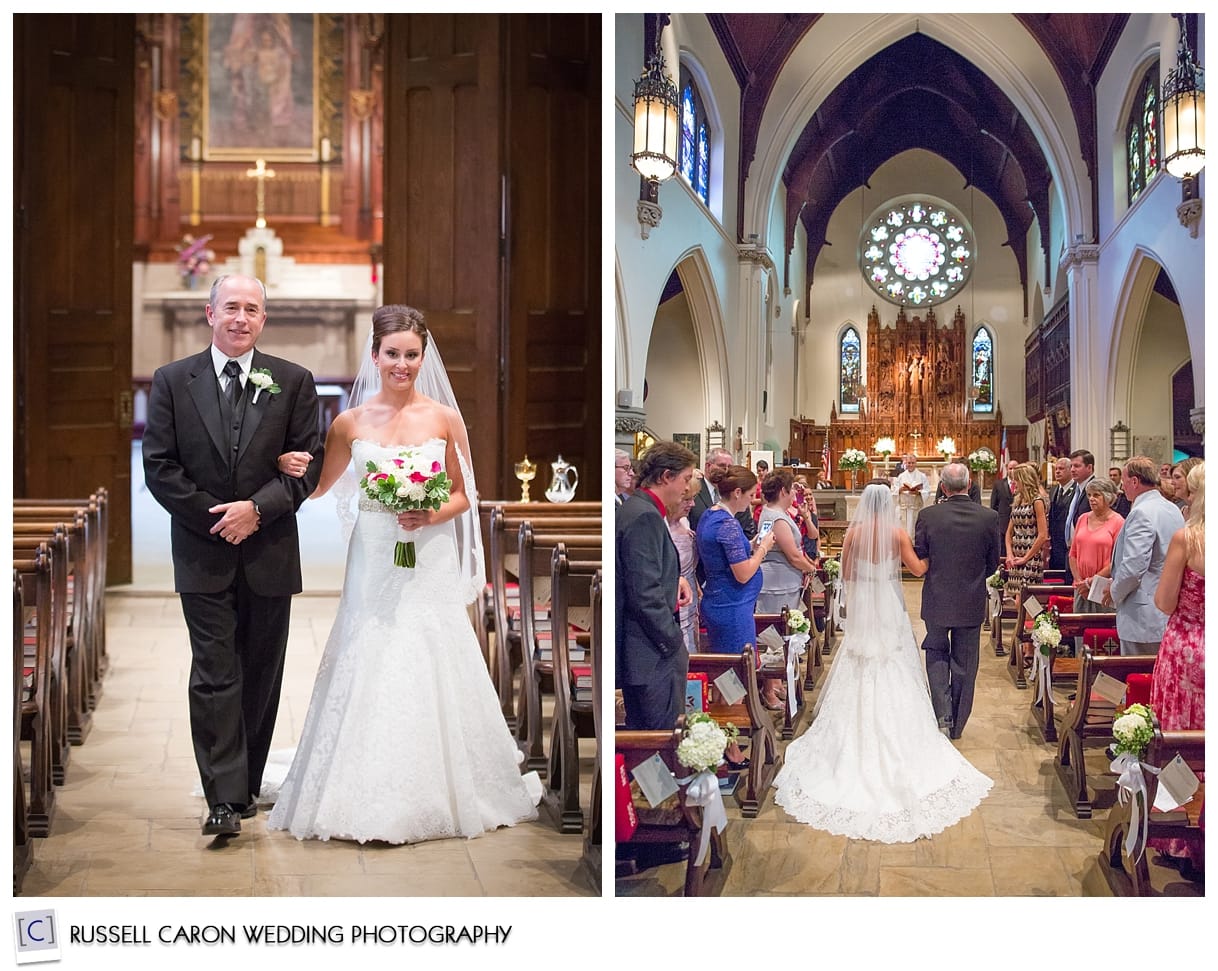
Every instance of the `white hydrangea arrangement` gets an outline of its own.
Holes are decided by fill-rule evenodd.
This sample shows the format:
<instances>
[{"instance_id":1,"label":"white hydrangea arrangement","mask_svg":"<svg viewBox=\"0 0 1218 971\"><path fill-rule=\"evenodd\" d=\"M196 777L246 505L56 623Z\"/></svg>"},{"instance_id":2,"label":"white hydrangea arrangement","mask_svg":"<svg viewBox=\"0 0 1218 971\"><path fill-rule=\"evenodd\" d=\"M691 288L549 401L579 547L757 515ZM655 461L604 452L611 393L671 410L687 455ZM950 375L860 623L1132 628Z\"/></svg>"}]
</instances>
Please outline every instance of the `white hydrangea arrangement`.
<instances>
[{"instance_id":1,"label":"white hydrangea arrangement","mask_svg":"<svg viewBox=\"0 0 1218 971\"><path fill-rule=\"evenodd\" d=\"M881 437L874 443L873 448L874 452L883 456L886 458L897 451L895 441L892 437Z\"/></svg>"},{"instance_id":2,"label":"white hydrangea arrangement","mask_svg":"<svg viewBox=\"0 0 1218 971\"><path fill-rule=\"evenodd\" d=\"M710 715L703 713L694 713L687 716L687 724L684 736L678 746L677 757L681 764L697 772L713 771L722 763L725 750L730 740L738 735L737 728L729 723L726 728L722 728Z\"/></svg>"},{"instance_id":3,"label":"white hydrangea arrangement","mask_svg":"<svg viewBox=\"0 0 1218 971\"><path fill-rule=\"evenodd\" d=\"M828 558L823 561L823 568L830 580L835 580L839 578L841 573L841 565L839 560L835 558Z\"/></svg>"},{"instance_id":4,"label":"white hydrangea arrangement","mask_svg":"<svg viewBox=\"0 0 1218 971\"><path fill-rule=\"evenodd\" d=\"M1031 639L1042 655L1047 657L1060 645L1062 637L1058 625L1049 611L1044 611L1036 617L1031 633Z\"/></svg>"},{"instance_id":5,"label":"white hydrangea arrangement","mask_svg":"<svg viewBox=\"0 0 1218 971\"><path fill-rule=\"evenodd\" d=\"M845 449L838 462L839 469L848 470L861 470L867 467L868 462L866 454L860 450L855 448Z\"/></svg>"},{"instance_id":6,"label":"white hydrangea arrangement","mask_svg":"<svg viewBox=\"0 0 1218 971\"><path fill-rule=\"evenodd\" d=\"M1118 756L1125 753L1131 754L1136 758L1142 758L1153 737L1153 711L1149 706L1141 704L1132 704L1126 708L1122 714L1113 721L1113 733L1115 741L1114 750Z\"/></svg>"},{"instance_id":7,"label":"white hydrangea arrangement","mask_svg":"<svg viewBox=\"0 0 1218 971\"><path fill-rule=\"evenodd\" d=\"M992 575L988 577L986 582L987 586L993 589L1001 589L1005 586L1005 582L1001 574L1001 569L995 571Z\"/></svg>"},{"instance_id":8,"label":"white hydrangea arrangement","mask_svg":"<svg viewBox=\"0 0 1218 971\"><path fill-rule=\"evenodd\" d=\"M787 629L789 633L805 633L809 632L811 628L811 624L809 620L802 610L795 609L788 612L787 621Z\"/></svg>"},{"instance_id":9,"label":"white hydrangea arrangement","mask_svg":"<svg viewBox=\"0 0 1218 971\"><path fill-rule=\"evenodd\" d=\"M997 471L997 459L993 452L987 448L983 447L970 453L967 458L967 464L972 471L978 471L986 473L992 473Z\"/></svg>"}]
</instances>

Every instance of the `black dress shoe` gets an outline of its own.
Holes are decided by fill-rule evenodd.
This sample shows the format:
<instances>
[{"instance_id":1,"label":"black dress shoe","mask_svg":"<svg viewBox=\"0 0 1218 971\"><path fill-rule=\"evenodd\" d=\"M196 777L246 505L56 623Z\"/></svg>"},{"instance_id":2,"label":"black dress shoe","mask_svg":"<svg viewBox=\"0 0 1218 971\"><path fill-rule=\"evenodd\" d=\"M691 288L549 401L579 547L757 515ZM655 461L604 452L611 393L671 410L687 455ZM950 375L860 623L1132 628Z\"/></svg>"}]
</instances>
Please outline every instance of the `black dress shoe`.
<instances>
[{"instance_id":1,"label":"black dress shoe","mask_svg":"<svg viewBox=\"0 0 1218 971\"><path fill-rule=\"evenodd\" d=\"M230 804L219 804L212 808L202 828L202 834L206 836L235 835L239 834L241 830L239 814Z\"/></svg>"},{"instance_id":2,"label":"black dress shoe","mask_svg":"<svg viewBox=\"0 0 1218 971\"><path fill-rule=\"evenodd\" d=\"M725 763L730 771L738 772L747 769L751 766L751 761L747 756L740 761L735 761L725 758Z\"/></svg>"},{"instance_id":3,"label":"black dress shoe","mask_svg":"<svg viewBox=\"0 0 1218 971\"><path fill-rule=\"evenodd\" d=\"M257 798L251 795L249 800L239 814L241 819L249 819L255 817L257 813Z\"/></svg>"}]
</instances>

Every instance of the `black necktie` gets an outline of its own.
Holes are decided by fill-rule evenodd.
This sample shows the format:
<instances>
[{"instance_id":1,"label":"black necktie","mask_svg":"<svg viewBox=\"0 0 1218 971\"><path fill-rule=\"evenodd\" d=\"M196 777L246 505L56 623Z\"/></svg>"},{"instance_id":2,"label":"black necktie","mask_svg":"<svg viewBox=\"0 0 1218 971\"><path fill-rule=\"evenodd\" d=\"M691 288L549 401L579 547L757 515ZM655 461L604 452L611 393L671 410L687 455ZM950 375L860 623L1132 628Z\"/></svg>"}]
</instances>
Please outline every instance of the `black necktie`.
<instances>
[{"instance_id":1,"label":"black necktie","mask_svg":"<svg viewBox=\"0 0 1218 971\"><path fill-rule=\"evenodd\" d=\"M228 400L234 412L237 410L237 405L241 391L240 377L241 371L240 364L235 360L229 359L224 368L224 373L229 377L226 392Z\"/></svg>"}]
</instances>

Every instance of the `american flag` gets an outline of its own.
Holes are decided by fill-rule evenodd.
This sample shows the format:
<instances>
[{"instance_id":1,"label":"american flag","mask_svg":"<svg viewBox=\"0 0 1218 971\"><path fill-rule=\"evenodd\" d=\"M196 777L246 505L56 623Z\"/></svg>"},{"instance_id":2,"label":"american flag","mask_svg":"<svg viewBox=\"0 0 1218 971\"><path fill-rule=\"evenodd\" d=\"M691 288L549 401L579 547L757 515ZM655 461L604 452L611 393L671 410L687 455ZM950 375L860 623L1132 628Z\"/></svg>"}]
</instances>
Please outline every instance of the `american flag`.
<instances>
[{"instance_id":1,"label":"american flag","mask_svg":"<svg viewBox=\"0 0 1218 971\"><path fill-rule=\"evenodd\" d=\"M828 438L826 435L822 450L822 469L821 478L827 482L832 476L831 456Z\"/></svg>"},{"instance_id":2,"label":"american flag","mask_svg":"<svg viewBox=\"0 0 1218 971\"><path fill-rule=\"evenodd\" d=\"M1004 426L1001 443L999 462L998 477L1005 478L1009 456L1007 437L1007 433Z\"/></svg>"}]
</instances>

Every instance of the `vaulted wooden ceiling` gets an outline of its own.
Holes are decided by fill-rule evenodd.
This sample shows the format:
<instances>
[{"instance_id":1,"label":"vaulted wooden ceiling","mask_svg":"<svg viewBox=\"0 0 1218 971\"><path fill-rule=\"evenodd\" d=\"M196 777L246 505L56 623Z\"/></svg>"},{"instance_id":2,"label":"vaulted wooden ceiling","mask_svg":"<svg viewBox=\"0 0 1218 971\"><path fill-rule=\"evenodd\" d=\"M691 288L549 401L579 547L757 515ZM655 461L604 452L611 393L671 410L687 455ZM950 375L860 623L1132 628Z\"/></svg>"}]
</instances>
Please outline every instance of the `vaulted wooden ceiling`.
<instances>
[{"instance_id":1,"label":"vaulted wooden ceiling","mask_svg":"<svg viewBox=\"0 0 1218 971\"><path fill-rule=\"evenodd\" d=\"M1026 292L1027 268L1023 240L1034 216L1038 217L1043 249L1048 250L1050 178L1048 163L1028 124L997 84L961 55L925 35L914 33L882 50L841 81L808 120L787 161L783 177L788 190L787 247L790 251L798 218L808 233L808 280L824 239L828 219L840 201L890 158L910 148L922 148L942 156L958 168L967 182L989 197L1001 213ZM708 20L741 89L740 191L755 155L760 122L775 83L794 48L823 14L708 14ZM1129 16L1128 14L1015 14L1016 19L1037 41L1060 78L1073 112L1084 160L1094 185L1096 157L1094 86ZM736 232L743 234L743 207Z\"/></svg>"}]
</instances>

